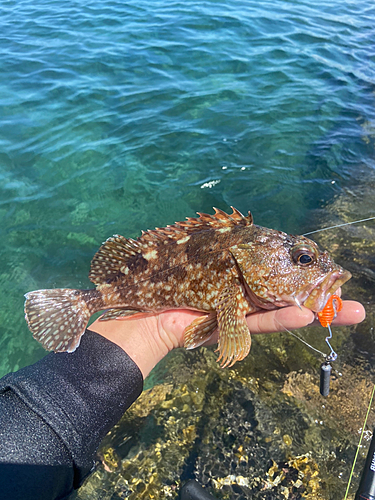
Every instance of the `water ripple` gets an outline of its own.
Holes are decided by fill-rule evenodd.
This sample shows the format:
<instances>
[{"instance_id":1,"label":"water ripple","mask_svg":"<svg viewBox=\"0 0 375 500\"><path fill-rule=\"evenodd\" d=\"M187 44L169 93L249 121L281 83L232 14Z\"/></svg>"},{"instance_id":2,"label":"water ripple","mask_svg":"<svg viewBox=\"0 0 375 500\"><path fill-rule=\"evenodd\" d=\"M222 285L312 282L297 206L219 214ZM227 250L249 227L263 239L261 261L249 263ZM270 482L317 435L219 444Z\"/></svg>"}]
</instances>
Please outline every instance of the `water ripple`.
<instances>
[{"instance_id":1,"label":"water ripple","mask_svg":"<svg viewBox=\"0 0 375 500\"><path fill-rule=\"evenodd\" d=\"M374 33L375 9L372 1L323 1L312 3L306 0L240 1L141 1L90 0L86 2L43 0L3 0L0 4L0 211L4 236L3 279L6 283L15 265L24 278L4 288L3 300L8 311L17 303L18 319L3 317L5 344L15 352L20 331L29 340L18 299L27 290L68 280L86 281L88 263L96 245L114 231L137 236L140 229L169 223L198 211L209 211L213 205L225 208L231 204L246 212L253 209L257 222L295 232L303 225L309 211L349 187L354 190L359 171L374 169ZM72 276L70 256L76 252L78 261ZM60 255L52 264L45 256Z\"/></svg>"}]
</instances>

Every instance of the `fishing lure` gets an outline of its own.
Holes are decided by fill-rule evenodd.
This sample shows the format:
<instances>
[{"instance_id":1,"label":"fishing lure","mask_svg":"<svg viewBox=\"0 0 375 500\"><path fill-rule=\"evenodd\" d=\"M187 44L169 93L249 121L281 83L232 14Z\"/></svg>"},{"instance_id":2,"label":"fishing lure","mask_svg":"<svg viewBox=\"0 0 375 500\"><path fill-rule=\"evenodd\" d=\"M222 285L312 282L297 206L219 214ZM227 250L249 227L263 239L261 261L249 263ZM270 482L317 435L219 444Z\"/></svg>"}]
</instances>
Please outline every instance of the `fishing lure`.
<instances>
[{"instance_id":1,"label":"fishing lure","mask_svg":"<svg viewBox=\"0 0 375 500\"><path fill-rule=\"evenodd\" d=\"M330 327L333 320L337 315L338 312L342 310L343 305L342 301L340 297L336 295L332 295L327 302L323 310L317 313L320 324L324 327Z\"/></svg>"},{"instance_id":2,"label":"fishing lure","mask_svg":"<svg viewBox=\"0 0 375 500\"><path fill-rule=\"evenodd\" d=\"M337 355L329 342L332 337L331 324L339 311L341 311L343 304L341 298L336 295L332 295L327 302L323 310L317 313L321 325L328 328L329 332L329 336L327 336L325 340L331 351L326 360L321 366L320 383L320 392L322 396L328 396L329 392L330 377L332 369L331 362L337 360Z\"/></svg>"}]
</instances>

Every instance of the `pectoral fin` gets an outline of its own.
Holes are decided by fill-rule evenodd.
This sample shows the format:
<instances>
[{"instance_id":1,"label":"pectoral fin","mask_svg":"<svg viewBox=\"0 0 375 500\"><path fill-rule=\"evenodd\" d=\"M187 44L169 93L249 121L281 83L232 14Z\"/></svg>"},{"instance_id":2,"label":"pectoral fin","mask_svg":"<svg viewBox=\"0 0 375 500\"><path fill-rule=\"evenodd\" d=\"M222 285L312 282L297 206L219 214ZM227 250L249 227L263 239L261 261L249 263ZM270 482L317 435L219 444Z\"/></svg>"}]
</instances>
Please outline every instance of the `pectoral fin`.
<instances>
[{"instance_id":1,"label":"pectoral fin","mask_svg":"<svg viewBox=\"0 0 375 500\"><path fill-rule=\"evenodd\" d=\"M187 349L192 349L200 346L206 342L213 334L217 328L218 324L217 323L216 313L212 313L205 316L199 317L192 322L185 330L184 335L184 347Z\"/></svg>"},{"instance_id":2,"label":"pectoral fin","mask_svg":"<svg viewBox=\"0 0 375 500\"><path fill-rule=\"evenodd\" d=\"M218 345L219 357L217 361L221 361L221 367L233 366L236 361L242 360L248 355L251 345L251 337L249 329L246 322L246 314L250 312L251 308L246 300L239 284L234 284L232 287L224 289L220 295L217 307L217 315L219 330L219 340Z\"/></svg>"}]
</instances>

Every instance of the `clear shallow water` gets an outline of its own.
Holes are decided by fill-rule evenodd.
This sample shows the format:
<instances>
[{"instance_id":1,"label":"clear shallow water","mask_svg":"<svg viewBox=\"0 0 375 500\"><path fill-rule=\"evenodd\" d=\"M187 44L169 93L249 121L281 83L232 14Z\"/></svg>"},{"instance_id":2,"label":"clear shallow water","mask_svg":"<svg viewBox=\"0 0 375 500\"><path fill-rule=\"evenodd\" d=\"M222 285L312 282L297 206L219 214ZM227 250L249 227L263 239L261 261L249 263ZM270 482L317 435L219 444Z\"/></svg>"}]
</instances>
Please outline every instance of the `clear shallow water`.
<instances>
[{"instance_id":1,"label":"clear shallow water","mask_svg":"<svg viewBox=\"0 0 375 500\"><path fill-rule=\"evenodd\" d=\"M1 227L0 314L1 375L42 357L43 351L32 339L23 318L23 293L32 289L54 287L88 287L89 261L102 241L114 233L137 237L140 230L171 223L200 211L211 211L213 205L227 210L230 204L245 212L251 208L257 223L295 233L317 228L310 214L350 188L354 193L358 182L374 175L375 77L375 9L372 1L332 2L283 1L263 2L131 2L104 1L98 2L4 1L0 5L0 202Z\"/></svg>"},{"instance_id":2,"label":"clear shallow water","mask_svg":"<svg viewBox=\"0 0 375 500\"><path fill-rule=\"evenodd\" d=\"M33 361L44 353L30 337L22 316L23 293L31 289L62 286L87 287L89 262L101 242L115 232L136 237L141 229L154 228L217 206L226 209L231 204L243 211L252 210L257 223L296 232L311 228L308 212L326 202L373 170L373 142L367 139L374 122L374 8L372 2L257 2L98 2L4 1L0 7L0 125L1 305L2 373Z\"/></svg>"},{"instance_id":3,"label":"clear shallow water","mask_svg":"<svg viewBox=\"0 0 375 500\"><path fill-rule=\"evenodd\" d=\"M257 223L295 233L316 229L320 222L315 214L324 214L334 201L349 191L352 200L361 199L367 179L374 179L375 109L375 9L372 1L286 1L177 2L64 1L3 0L0 5L0 259L0 322L0 375L40 359L44 352L30 335L23 318L23 293L33 289L53 287L89 287L88 273L90 260L102 241L114 233L135 237L144 229L162 226L201 211L212 212L212 205L227 210L231 204L246 213L251 208ZM374 215L374 205L368 191L359 214L353 209L356 217ZM366 288L363 296L374 296Z\"/></svg>"}]
</instances>

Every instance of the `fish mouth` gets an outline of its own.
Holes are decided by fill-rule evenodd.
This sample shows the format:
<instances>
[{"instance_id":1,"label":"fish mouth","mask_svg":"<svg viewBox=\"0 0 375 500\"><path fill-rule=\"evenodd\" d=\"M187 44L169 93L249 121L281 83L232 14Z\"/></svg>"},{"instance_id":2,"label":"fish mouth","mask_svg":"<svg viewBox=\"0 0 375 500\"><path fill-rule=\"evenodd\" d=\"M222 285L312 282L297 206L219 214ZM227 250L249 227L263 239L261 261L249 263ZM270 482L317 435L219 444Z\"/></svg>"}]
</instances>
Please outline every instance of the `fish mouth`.
<instances>
[{"instance_id":1,"label":"fish mouth","mask_svg":"<svg viewBox=\"0 0 375 500\"><path fill-rule=\"evenodd\" d=\"M304 306L308 308L314 312L320 312L325 306L329 297L335 293L339 287L340 287L352 277L351 273L346 270L342 269L331 272L325 279L309 292L309 295L303 303Z\"/></svg>"}]
</instances>

